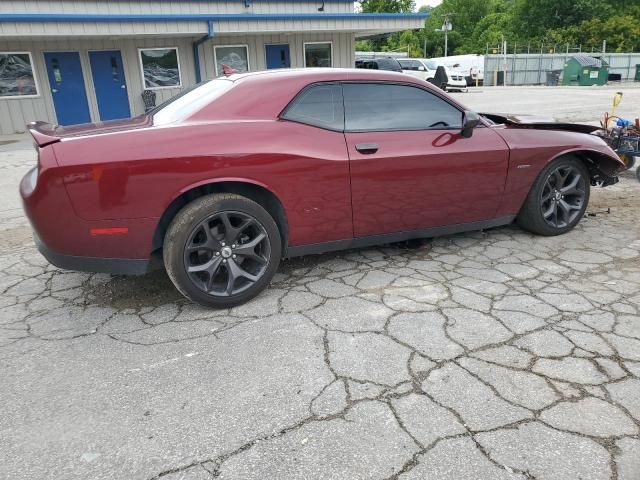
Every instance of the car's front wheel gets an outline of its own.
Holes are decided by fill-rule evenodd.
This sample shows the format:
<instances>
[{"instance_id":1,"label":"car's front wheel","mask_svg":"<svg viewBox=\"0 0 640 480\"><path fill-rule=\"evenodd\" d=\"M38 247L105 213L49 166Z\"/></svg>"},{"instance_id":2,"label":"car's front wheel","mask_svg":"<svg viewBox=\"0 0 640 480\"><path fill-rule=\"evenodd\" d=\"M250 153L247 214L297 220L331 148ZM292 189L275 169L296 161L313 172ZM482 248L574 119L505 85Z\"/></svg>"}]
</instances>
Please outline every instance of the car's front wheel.
<instances>
[{"instance_id":1,"label":"car's front wheel","mask_svg":"<svg viewBox=\"0 0 640 480\"><path fill-rule=\"evenodd\" d=\"M241 304L259 294L269 283L275 273L281 258L282 245L279 230L273 218L262 206L247 198L233 194L213 194L195 200L180 211L172 221L165 236L163 252L165 267L170 278L178 290L189 299L206 306L225 308Z\"/></svg>"},{"instance_id":2,"label":"car's front wheel","mask_svg":"<svg viewBox=\"0 0 640 480\"><path fill-rule=\"evenodd\" d=\"M523 228L537 234L548 236L558 235L568 232L576 226L584 215L588 204L590 192L590 176L583 162L574 157L567 156L556 159L544 168L534 183L517 218L518 224Z\"/></svg>"}]
</instances>

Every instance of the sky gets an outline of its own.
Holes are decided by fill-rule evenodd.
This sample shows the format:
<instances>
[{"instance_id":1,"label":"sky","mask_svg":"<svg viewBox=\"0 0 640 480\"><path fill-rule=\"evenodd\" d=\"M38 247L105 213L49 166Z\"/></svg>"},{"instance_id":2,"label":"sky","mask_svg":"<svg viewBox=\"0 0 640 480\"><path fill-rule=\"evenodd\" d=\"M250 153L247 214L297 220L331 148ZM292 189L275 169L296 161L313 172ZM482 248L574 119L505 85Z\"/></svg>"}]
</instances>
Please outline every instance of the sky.
<instances>
[{"instance_id":1,"label":"sky","mask_svg":"<svg viewBox=\"0 0 640 480\"><path fill-rule=\"evenodd\" d=\"M416 0L416 9L417 11L420 7L425 5L430 6L436 6L443 2L441 1L443 0Z\"/></svg>"}]
</instances>

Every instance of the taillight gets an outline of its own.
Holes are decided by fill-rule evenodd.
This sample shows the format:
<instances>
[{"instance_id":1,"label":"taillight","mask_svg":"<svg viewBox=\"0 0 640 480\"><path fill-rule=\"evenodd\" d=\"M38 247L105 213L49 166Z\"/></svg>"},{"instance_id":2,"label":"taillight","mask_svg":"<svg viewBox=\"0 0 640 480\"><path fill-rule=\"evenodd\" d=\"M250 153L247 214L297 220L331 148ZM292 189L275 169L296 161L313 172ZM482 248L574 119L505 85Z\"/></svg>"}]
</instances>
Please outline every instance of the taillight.
<instances>
[{"instance_id":1,"label":"taillight","mask_svg":"<svg viewBox=\"0 0 640 480\"><path fill-rule=\"evenodd\" d=\"M25 196L30 196L35 189L37 185L38 175L38 167L34 167L26 173L21 183L21 190Z\"/></svg>"}]
</instances>

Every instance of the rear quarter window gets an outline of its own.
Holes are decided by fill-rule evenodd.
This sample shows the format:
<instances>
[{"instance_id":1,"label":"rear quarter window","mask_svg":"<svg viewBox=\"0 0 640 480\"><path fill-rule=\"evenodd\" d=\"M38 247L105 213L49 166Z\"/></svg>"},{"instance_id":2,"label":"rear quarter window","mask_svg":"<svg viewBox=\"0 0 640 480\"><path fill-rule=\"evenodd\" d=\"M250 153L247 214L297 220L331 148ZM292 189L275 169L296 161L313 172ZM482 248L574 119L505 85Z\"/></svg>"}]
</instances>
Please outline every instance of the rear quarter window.
<instances>
[{"instance_id":1,"label":"rear quarter window","mask_svg":"<svg viewBox=\"0 0 640 480\"><path fill-rule=\"evenodd\" d=\"M225 93L232 88L234 82L224 79L215 79L206 81L182 92L159 106L152 112L154 125L163 125L178 121L188 117L206 106Z\"/></svg>"},{"instance_id":2,"label":"rear quarter window","mask_svg":"<svg viewBox=\"0 0 640 480\"><path fill-rule=\"evenodd\" d=\"M293 100L281 116L281 118L287 120L327 129L341 131L344 129L344 110L342 96L342 87L338 84L319 84L310 86L301 91Z\"/></svg>"}]
</instances>

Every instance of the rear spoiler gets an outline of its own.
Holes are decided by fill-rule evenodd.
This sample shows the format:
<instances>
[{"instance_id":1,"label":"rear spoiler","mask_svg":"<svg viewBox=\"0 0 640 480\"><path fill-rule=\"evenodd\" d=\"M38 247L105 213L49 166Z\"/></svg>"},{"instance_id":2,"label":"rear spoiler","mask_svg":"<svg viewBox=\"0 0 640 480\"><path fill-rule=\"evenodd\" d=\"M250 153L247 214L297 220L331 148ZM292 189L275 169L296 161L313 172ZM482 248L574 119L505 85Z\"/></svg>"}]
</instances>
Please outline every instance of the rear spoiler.
<instances>
[{"instance_id":1,"label":"rear spoiler","mask_svg":"<svg viewBox=\"0 0 640 480\"><path fill-rule=\"evenodd\" d=\"M55 127L47 122L41 121L35 121L27 124L27 128L29 131L38 147L42 148L43 147L60 141L60 137L55 134Z\"/></svg>"}]
</instances>

